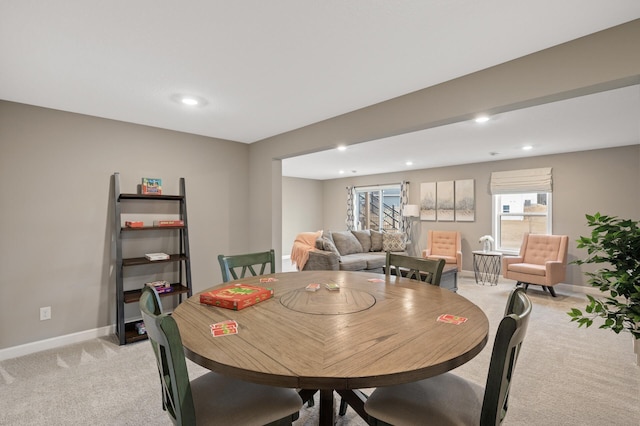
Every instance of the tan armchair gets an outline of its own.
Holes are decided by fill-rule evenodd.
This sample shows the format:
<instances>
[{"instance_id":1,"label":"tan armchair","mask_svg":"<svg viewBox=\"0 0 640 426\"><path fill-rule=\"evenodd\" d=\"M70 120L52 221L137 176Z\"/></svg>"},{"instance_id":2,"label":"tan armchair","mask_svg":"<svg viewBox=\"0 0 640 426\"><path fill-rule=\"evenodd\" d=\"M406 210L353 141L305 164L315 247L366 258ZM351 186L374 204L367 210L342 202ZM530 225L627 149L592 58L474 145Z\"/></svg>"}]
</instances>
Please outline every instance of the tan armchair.
<instances>
[{"instance_id":1,"label":"tan armchair","mask_svg":"<svg viewBox=\"0 0 640 426\"><path fill-rule=\"evenodd\" d=\"M554 235L532 234L525 233L518 257L507 256L502 259L502 269L504 278L516 280L518 285L524 285L526 290L530 284L540 285L554 297L557 296L552 286L565 280L568 248L568 235Z\"/></svg>"},{"instance_id":2,"label":"tan armchair","mask_svg":"<svg viewBox=\"0 0 640 426\"><path fill-rule=\"evenodd\" d=\"M441 231L429 230L427 237L427 248L422 253L422 257L436 260L440 259L444 259L447 266L453 265L457 266L458 271L462 272L462 262L461 239L460 233L456 231Z\"/></svg>"}]
</instances>

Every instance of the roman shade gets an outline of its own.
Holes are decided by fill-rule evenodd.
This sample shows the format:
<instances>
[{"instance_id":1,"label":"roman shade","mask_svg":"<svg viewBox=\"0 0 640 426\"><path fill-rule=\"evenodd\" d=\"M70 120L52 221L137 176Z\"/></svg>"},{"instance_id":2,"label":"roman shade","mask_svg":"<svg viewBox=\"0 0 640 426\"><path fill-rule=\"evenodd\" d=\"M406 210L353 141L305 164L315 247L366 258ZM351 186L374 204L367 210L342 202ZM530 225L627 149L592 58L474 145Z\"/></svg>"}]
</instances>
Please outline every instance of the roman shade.
<instances>
[{"instance_id":1,"label":"roman shade","mask_svg":"<svg viewBox=\"0 0 640 426\"><path fill-rule=\"evenodd\" d=\"M501 194L523 193L532 192L552 192L552 167L542 168L519 170L495 172L491 173L491 178L490 187L492 195Z\"/></svg>"}]
</instances>

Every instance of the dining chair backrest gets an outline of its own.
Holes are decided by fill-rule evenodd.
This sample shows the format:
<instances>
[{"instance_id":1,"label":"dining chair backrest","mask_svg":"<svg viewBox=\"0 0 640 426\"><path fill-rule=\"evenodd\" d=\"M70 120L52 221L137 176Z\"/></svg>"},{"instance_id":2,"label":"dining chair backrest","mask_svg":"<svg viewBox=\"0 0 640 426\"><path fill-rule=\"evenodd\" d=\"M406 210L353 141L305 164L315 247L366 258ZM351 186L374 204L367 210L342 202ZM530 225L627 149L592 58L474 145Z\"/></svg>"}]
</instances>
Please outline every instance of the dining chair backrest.
<instances>
[{"instance_id":1,"label":"dining chair backrest","mask_svg":"<svg viewBox=\"0 0 640 426\"><path fill-rule=\"evenodd\" d=\"M158 313L159 299L157 292L152 287L144 287L139 304L148 337L155 354L157 366L159 372L162 389L163 407L168 413L175 425L195 425L195 411L189 378L179 330L175 321L170 315Z\"/></svg>"},{"instance_id":2,"label":"dining chair backrest","mask_svg":"<svg viewBox=\"0 0 640 426\"><path fill-rule=\"evenodd\" d=\"M388 279L393 269L395 276L402 276L431 284L436 286L440 285L441 278L443 269L446 263L444 259L437 259L439 260L412 257L388 252L386 254L386 262L385 273Z\"/></svg>"},{"instance_id":3,"label":"dining chair backrest","mask_svg":"<svg viewBox=\"0 0 640 426\"><path fill-rule=\"evenodd\" d=\"M227 282L245 277L246 273L249 272L254 276L265 274L266 267L270 266L268 273L275 273L275 253L272 248L270 251L227 256L219 254L218 259L221 269L223 282ZM239 275L235 268L242 268ZM260 266L259 273L253 268Z\"/></svg>"},{"instance_id":4,"label":"dining chair backrest","mask_svg":"<svg viewBox=\"0 0 640 426\"><path fill-rule=\"evenodd\" d=\"M480 424L484 426L492 425L500 425L506 414L508 407L508 400L511 381L517 360L527 329L532 307L532 303L525 293L523 288L516 288L510 294L505 311L505 315L499 325L496 335L490 362L482 407Z\"/></svg>"},{"instance_id":5,"label":"dining chair backrest","mask_svg":"<svg viewBox=\"0 0 640 426\"><path fill-rule=\"evenodd\" d=\"M162 314L163 312L162 306L159 295L156 291L151 291L150 293L140 299L140 304L144 303L145 310L150 313L157 316ZM143 295L145 292L143 289Z\"/></svg>"}]
</instances>

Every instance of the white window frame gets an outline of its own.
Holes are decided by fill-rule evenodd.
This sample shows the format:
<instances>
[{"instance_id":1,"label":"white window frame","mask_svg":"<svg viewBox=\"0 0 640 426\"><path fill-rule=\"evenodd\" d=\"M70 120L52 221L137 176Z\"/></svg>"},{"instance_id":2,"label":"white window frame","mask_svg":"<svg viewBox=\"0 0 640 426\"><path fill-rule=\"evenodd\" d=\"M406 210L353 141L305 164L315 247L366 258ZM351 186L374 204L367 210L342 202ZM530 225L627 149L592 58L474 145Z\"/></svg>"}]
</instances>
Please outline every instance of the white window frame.
<instances>
[{"instance_id":1,"label":"white window frame","mask_svg":"<svg viewBox=\"0 0 640 426\"><path fill-rule=\"evenodd\" d=\"M388 184L386 185L380 185L361 187L356 187L354 193L353 201L354 221L354 228L357 230L370 229L363 226L362 222L361 224L359 220L360 214L358 202L358 193L365 192L369 192L380 191L379 204L378 208L380 212L383 212L384 210L382 203L383 202L382 191L392 189L397 189L399 193L399 198L401 195L401 184ZM379 229L383 229L384 214L380 214L380 218ZM402 217L399 216L398 221L400 223L402 223Z\"/></svg>"},{"instance_id":2,"label":"white window frame","mask_svg":"<svg viewBox=\"0 0 640 426\"><path fill-rule=\"evenodd\" d=\"M527 191L522 193L510 194L493 194L493 199L492 216L493 220L492 227L492 232L495 242L495 250L506 254L515 255L519 254L519 248L505 248L501 246L501 218L504 216L521 216L525 217L540 216L547 216L547 225L546 234L552 234L552 192L543 192ZM508 196L519 195L522 194L546 194L547 198L547 213L540 213L512 212L506 213L502 212L503 203L501 202L502 196Z\"/></svg>"}]
</instances>

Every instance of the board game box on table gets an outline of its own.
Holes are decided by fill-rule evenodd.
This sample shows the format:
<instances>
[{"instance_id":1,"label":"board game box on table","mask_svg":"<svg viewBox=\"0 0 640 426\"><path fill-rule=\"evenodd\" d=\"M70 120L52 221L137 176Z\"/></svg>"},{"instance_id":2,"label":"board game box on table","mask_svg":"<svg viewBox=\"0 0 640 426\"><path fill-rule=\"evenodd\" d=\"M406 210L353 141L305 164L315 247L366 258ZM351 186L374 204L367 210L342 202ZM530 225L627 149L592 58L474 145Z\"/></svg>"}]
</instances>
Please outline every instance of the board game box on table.
<instances>
[{"instance_id":1,"label":"board game box on table","mask_svg":"<svg viewBox=\"0 0 640 426\"><path fill-rule=\"evenodd\" d=\"M218 288L211 291L200 294L200 303L235 310L240 310L273 297L273 289L245 284L233 284Z\"/></svg>"}]
</instances>

